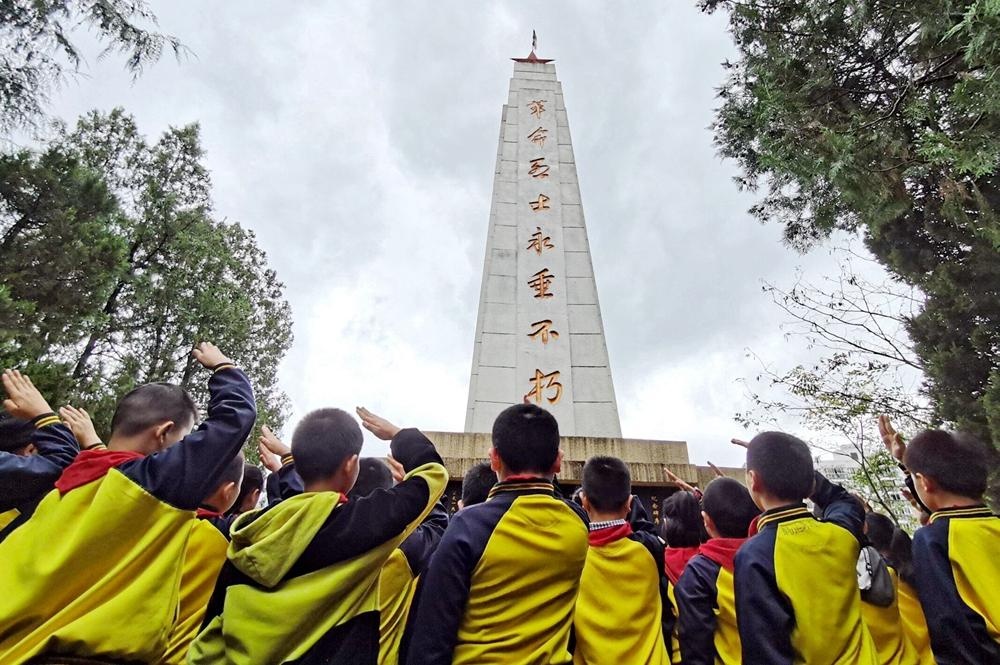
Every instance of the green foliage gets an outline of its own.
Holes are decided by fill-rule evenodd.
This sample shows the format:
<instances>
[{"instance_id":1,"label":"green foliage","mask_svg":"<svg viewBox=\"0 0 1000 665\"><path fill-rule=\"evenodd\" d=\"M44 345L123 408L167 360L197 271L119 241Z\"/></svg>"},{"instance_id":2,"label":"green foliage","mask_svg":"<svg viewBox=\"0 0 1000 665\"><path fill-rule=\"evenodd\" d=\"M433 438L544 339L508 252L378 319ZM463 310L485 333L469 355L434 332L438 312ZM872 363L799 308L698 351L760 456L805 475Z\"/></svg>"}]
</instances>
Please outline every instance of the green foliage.
<instances>
[{"instance_id":1,"label":"green foliage","mask_svg":"<svg viewBox=\"0 0 1000 665\"><path fill-rule=\"evenodd\" d=\"M169 380L185 387L203 404L207 398L204 373L188 354L199 340L214 341L246 370L254 383L262 422L279 427L287 411L287 399L277 386L277 366L291 343L290 311L282 287L252 233L236 224L214 219L211 213L210 180L203 163L197 125L169 129L154 143L147 143L130 116L117 109L106 115L93 112L83 117L72 131L63 130L39 156L24 152L0 157L0 275L5 286L0 295L0 363L25 368L54 403L77 402L91 410L100 431L105 433L118 396L140 383Z\"/></svg>"},{"instance_id":2,"label":"green foliage","mask_svg":"<svg viewBox=\"0 0 1000 665\"><path fill-rule=\"evenodd\" d=\"M721 89L715 128L720 152L741 164L740 186L763 194L751 211L762 220L782 223L786 242L800 249L807 249L836 230L862 231L868 248L890 272L925 295L923 306L908 317L907 326L937 417L990 442L1000 443L995 387L1000 379L1000 39L1000 5L994 0L937 0L922 3L857 0L701 0L704 11L726 8L740 59L726 65L728 77Z\"/></svg>"},{"instance_id":3,"label":"green foliage","mask_svg":"<svg viewBox=\"0 0 1000 665\"><path fill-rule=\"evenodd\" d=\"M43 114L50 91L61 83L69 72L77 72L84 57L72 40L72 31L84 26L105 46L99 57L115 53L124 54L126 68L137 76L146 65L156 62L167 47L179 55L184 48L176 38L147 29L143 24L155 25L156 19L143 0L0 0L0 129L33 126Z\"/></svg>"}]
</instances>

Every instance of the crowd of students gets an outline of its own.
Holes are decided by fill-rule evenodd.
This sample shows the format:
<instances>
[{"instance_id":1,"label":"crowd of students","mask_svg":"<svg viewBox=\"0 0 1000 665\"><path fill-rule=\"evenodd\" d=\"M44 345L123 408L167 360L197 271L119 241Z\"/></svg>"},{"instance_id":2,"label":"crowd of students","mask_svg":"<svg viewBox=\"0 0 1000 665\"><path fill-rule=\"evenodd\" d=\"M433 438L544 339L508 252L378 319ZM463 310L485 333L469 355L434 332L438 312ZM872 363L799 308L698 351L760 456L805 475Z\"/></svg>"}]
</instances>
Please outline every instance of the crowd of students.
<instances>
[{"instance_id":1,"label":"crowd of students","mask_svg":"<svg viewBox=\"0 0 1000 665\"><path fill-rule=\"evenodd\" d=\"M628 466L615 457L592 457L583 468L580 491L565 498L556 482L562 462L557 421L545 410L529 403L508 407L495 420L488 458L466 472L458 512L450 516L441 501L449 476L432 442L416 429L401 429L361 407L355 411L363 426L391 446L389 461L360 457L363 435L356 418L337 408L314 410L298 423L288 447L264 426L258 446L268 479L240 454L257 419L250 380L217 347L203 342L193 355L211 374L205 420L185 390L162 382L140 386L120 399L106 442L97 435L85 410L65 406L56 414L28 377L12 369L3 373L4 411L0 420L0 663L383 664L784 664L1000 664L1000 520L982 503L993 456L987 447L960 434L929 429L905 443L884 418L878 426L926 523L912 537L814 470L809 446L787 433L763 432L746 444L746 483L720 476L700 490L686 486L663 503L659 529L633 494Z\"/></svg>"}]
</instances>

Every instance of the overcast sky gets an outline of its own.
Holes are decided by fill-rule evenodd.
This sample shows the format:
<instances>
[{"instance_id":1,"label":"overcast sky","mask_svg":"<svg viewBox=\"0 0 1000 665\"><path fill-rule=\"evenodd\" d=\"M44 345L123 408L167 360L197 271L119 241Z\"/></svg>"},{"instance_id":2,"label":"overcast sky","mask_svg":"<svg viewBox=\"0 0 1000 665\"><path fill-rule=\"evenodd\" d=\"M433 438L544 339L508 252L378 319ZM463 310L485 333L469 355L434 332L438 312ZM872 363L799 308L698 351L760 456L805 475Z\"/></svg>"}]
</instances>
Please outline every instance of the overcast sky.
<instances>
[{"instance_id":1,"label":"overcast sky","mask_svg":"<svg viewBox=\"0 0 1000 665\"><path fill-rule=\"evenodd\" d=\"M84 75L54 95L52 112L70 121L88 109L122 106L137 117L141 130L152 138L168 126L200 122L218 214L253 229L284 284L293 310L295 343L282 366L281 383L295 407L291 423L314 407L365 405L402 425L459 432L463 429L500 116L512 70L510 57L527 55L532 28L538 31L540 57L555 58L568 112L624 437L688 440L691 462L740 465L742 457L729 438L752 435L735 425L732 414L747 407L741 378L754 376L758 366L748 349L783 368L804 357L800 343L787 343L779 327L784 318L761 290L762 279L788 285L800 265L809 277L837 270L823 248L802 256L781 244L779 226L761 226L745 213L754 199L731 182L737 167L717 157L710 128L724 59L735 56L722 16L705 16L690 2L318 2L228 2L200 0L152 0L162 30L180 38L195 54L179 62L167 56L133 84L116 57L88 59Z\"/></svg>"}]
</instances>

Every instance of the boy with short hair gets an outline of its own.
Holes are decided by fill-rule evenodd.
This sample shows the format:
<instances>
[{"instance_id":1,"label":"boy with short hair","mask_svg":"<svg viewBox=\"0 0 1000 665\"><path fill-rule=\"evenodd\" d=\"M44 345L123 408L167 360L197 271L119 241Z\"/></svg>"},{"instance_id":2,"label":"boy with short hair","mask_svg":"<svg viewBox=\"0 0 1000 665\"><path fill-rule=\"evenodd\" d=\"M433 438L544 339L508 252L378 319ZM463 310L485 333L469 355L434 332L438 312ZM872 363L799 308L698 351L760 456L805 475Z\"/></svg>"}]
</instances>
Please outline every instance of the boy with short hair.
<instances>
[{"instance_id":1,"label":"boy with short hair","mask_svg":"<svg viewBox=\"0 0 1000 665\"><path fill-rule=\"evenodd\" d=\"M750 523L761 513L746 488L733 478L719 477L712 480L705 488L702 499L702 516L709 540L702 544L698 554L690 559L675 588L679 617L679 634L682 662L689 665L739 664L742 660L735 604L733 571L736 553L747 540Z\"/></svg>"},{"instance_id":2,"label":"boy with short hair","mask_svg":"<svg viewBox=\"0 0 1000 665\"><path fill-rule=\"evenodd\" d=\"M485 502L491 490L497 481L497 476L489 461L482 461L470 467L463 477L461 497L458 503L459 509Z\"/></svg>"},{"instance_id":3,"label":"boy with short hair","mask_svg":"<svg viewBox=\"0 0 1000 665\"><path fill-rule=\"evenodd\" d=\"M376 490L367 496L347 499L358 476L362 434L357 422L343 410L328 408L307 413L294 431L291 448L294 470L304 483L304 492L238 518L231 531L232 542L206 617L206 625L189 650L189 664L230 662L235 665L293 662L301 664L376 664L379 650L378 578L383 566L394 550L416 529L437 503L447 484L447 473L433 444L416 429L400 429L362 409L357 409L366 427L381 439L391 439L391 453L407 472L404 481L389 489Z\"/></svg>"},{"instance_id":4,"label":"boy with short hair","mask_svg":"<svg viewBox=\"0 0 1000 665\"><path fill-rule=\"evenodd\" d=\"M185 551L183 570L180 582L178 615L171 633L166 651L159 663L163 665L181 665L185 662L189 646L199 632L220 571L226 560L230 526L235 516L223 516L234 505L241 491L246 465L243 453L238 453L223 470L219 485L213 493L203 501L197 512L198 520L193 526Z\"/></svg>"},{"instance_id":5,"label":"boy with short hair","mask_svg":"<svg viewBox=\"0 0 1000 665\"><path fill-rule=\"evenodd\" d=\"M747 451L747 485L754 502L764 511L757 521L757 533L738 550L734 564L735 600L743 662L775 664L801 662L819 665L874 665L876 657L871 638L862 622L856 572L864 519L863 508L848 492L814 471L809 447L796 437L780 432L763 432L750 441ZM809 497L823 512L823 522L814 518L802 501Z\"/></svg>"},{"instance_id":6,"label":"boy with short hair","mask_svg":"<svg viewBox=\"0 0 1000 665\"><path fill-rule=\"evenodd\" d=\"M226 516L235 516L255 509L259 501L264 488L264 479L262 471L258 466L244 462L243 477L238 496L230 509L226 511Z\"/></svg>"},{"instance_id":7,"label":"boy with short hair","mask_svg":"<svg viewBox=\"0 0 1000 665\"><path fill-rule=\"evenodd\" d=\"M586 516L579 507L557 496L552 481L561 464L558 426L553 415L533 404L520 404L503 410L493 424L490 464L500 479L485 503L470 506L455 514L432 559L425 579L407 659L408 665L439 664L545 663L555 665L572 662L568 649L575 601L588 548Z\"/></svg>"},{"instance_id":8,"label":"boy with short hair","mask_svg":"<svg viewBox=\"0 0 1000 665\"><path fill-rule=\"evenodd\" d=\"M640 523L650 531L636 530L627 518L639 499L631 494L630 472L619 458L598 456L589 459L583 467L581 500L589 518L589 549L582 575L574 615L575 638L574 663L595 665L601 663L612 665L629 662L651 665L668 665L670 661L665 636L672 634L673 612L667 597L663 568L664 544L652 531L653 525L644 521Z\"/></svg>"},{"instance_id":9,"label":"boy with short hair","mask_svg":"<svg viewBox=\"0 0 1000 665\"><path fill-rule=\"evenodd\" d=\"M932 512L927 526L917 530L913 538L913 562L917 590L930 632L931 647L938 664L1000 663L1000 565L996 557L1000 540L1000 519L983 504L990 466L989 454L983 445L968 435L929 429L917 435L905 448L903 463L912 477L919 498Z\"/></svg>"},{"instance_id":10,"label":"boy with short hair","mask_svg":"<svg viewBox=\"0 0 1000 665\"><path fill-rule=\"evenodd\" d=\"M185 549L198 506L218 485L219 478L252 429L256 413L253 393L247 377L212 344L203 343L193 352L196 359L210 370L208 418L193 432L197 411L189 395L177 385L149 384L138 387L121 400L114 415L109 445L80 453L41 502L32 518L0 544L0 652L11 662L24 662L36 657L70 657L129 662L153 662L164 653L177 610L180 578ZM36 392L10 396L12 415L32 420L52 411ZM37 429L36 440L43 445L71 445L72 435L55 420Z\"/></svg>"}]
</instances>

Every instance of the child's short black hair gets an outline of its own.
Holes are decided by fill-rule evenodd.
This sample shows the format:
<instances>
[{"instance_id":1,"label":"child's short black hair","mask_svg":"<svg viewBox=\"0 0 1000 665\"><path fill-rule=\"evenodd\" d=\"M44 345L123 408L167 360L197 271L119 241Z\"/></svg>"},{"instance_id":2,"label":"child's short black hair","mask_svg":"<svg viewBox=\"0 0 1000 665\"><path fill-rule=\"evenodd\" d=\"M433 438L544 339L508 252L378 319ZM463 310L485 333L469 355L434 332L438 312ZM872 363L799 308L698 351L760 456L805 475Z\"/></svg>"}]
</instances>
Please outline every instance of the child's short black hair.
<instances>
[{"instance_id":1,"label":"child's short black hair","mask_svg":"<svg viewBox=\"0 0 1000 665\"><path fill-rule=\"evenodd\" d=\"M678 491L664 501L661 512L662 522L662 535L668 546L673 548L696 547L703 541L703 523L700 503L693 493L686 491Z\"/></svg>"},{"instance_id":2,"label":"child's short black hair","mask_svg":"<svg viewBox=\"0 0 1000 665\"><path fill-rule=\"evenodd\" d=\"M706 487L702 497L702 509L712 520L720 535L725 538L746 538L752 521L760 512L746 487L735 479L722 477L713 479Z\"/></svg>"},{"instance_id":3,"label":"child's short black hair","mask_svg":"<svg viewBox=\"0 0 1000 665\"><path fill-rule=\"evenodd\" d=\"M4 411L0 411L0 451L11 453L17 453L33 442L34 426L28 421L13 417Z\"/></svg>"},{"instance_id":4,"label":"child's short black hair","mask_svg":"<svg viewBox=\"0 0 1000 665\"><path fill-rule=\"evenodd\" d=\"M377 489L390 489L394 484L392 473L387 464L381 459L374 457L361 457L359 461L359 473L356 483L347 495L352 498L356 498L366 496Z\"/></svg>"},{"instance_id":5,"label":"child's short black hair","mask_svg":"<svg viewBox=\"0 0 1000 665\"><path fill-rule=\"evenodd\" d=\"M238 512L246 498L255 491L263 491L264 483L263 473L260 468L252 464L244 463L243 477L239 494L227 514L232 514Z\"/></svg>"},{"instance_id":6,"label":"child's short black hair","mask_svg":"<svg viewBox=\"0 0 1000 665\"><path fill-rule=\"evenodd\" d=\"M585 498L596 510L604 512L618 511L624 509L631 495L631 480L629 470L623 461L615 457L607 456L595 456L586 461L582 472L581 485Z\"/></svg>"},{"instance_id":7,"label":"child's short black hair","mask_svg":"<svg viewBox=\"0 0 1000 665\"><path fill-rule=\"evenodd\" d=\"M951 433L940 430L926 430L913 438L906 447L903 463L912 474L921 474L931 479L945 491L971 498L980 498L986 491L989 466L988 454L984 446L971 436L961 433Z\"/></svg>"},{"instance_id":8,"label":"child's short black hair","mask_svg":"<svg viewBox=\"0 0 1000 665\"><path fill-rule=\"evenodd\" d=\"M118 403L111 422L112 435L133 436L166 421L173 421L177 426L193 425L198 417L198 410L190 395L180 386L162 382L143 384L127 393Z\"/></svg>"},{"instance_id":9,"label":"child's short black hair","mask_svg":"<svg viewBox=\"0 0 1000 665\"><path fill-rule=\"evenodd\" d=\"M754 471L765 489L777 499L791 502L800 501L810 496L814 486L814 468L810 449L806 443L794 436L781 432L763 432L754 437L749 443L746 460L747 470Z\"/></svg>"},{"instance_id":10,"label":"child's short black hair","mask_svg":"<svg viewBox=\"0 0 1000 665\"><path fill-rule=\"evenodd\" d=\"M220 485L230 482L240 485L242 482L246 465L243 453L239 452L226 466L220 476L219 481Z\"/></svg>"},{"instance_id":11,"label":"child's short black hair","mask_svg":"<svg viewBox=\"0 0 1000 665\"><path fill-rule=\"evenodd\" d=\"M865 514L865 534L868 540L875 549L885 556L890 553L892 541L896 527L895 523L888 517L879 513L870 512Z\"/></svg>"},{"instance_id":12,"label":"child's short black hair","mask_svg":"<svg viewBox=\"0 0 1000 665\"><path fill-rule=\"evenodd\" d=\"M334 408L326 408L313 411L306 415L298 425L293 434L291 447L297 471L304 481L308 483L325 479L334 474L345 460L360 453L363 441L363 437L360 427L353 417L343 410Z\"/></svg>"},{"instance_id":13,"label":"child's short black hair","mask_svg":"<svg viewBox=\"0 0 1000 665\"><path fill-rule=\"evenodd\" d=\"M490 491L497 481L497 477L489 462L479 462L471 467L463 477L461 496L463 506L466 507L485 502Z\"/></svg>"},{"instance_id":14,"label":"child's short black hair","mask_svg":"<svg viewBox=\"0 0 1000 665\"><path fill-rule=\"evenodd\" d=\"M492 427L492 443L500 458L512 473L534 472L548 473L555 463L559 453L559 433L557 421L549 412L533 404L519 404L507 408L498 415Z\"/></svg>"}]
</instances>

